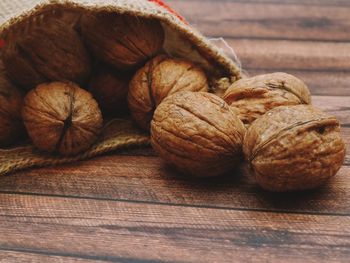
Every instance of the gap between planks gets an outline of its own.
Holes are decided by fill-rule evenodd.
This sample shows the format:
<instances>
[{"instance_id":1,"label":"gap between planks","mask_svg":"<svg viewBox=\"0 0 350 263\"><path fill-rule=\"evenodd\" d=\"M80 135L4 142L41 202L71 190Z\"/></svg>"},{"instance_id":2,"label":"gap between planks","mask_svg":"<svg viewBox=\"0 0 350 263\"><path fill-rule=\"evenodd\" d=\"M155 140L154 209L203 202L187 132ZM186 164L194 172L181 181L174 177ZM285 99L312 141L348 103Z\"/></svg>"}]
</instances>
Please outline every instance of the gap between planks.
<instances>
[{"instance_id":1,"label":"gap between planks","mask_svg":"<svg viewBox=\"0 0 350 263\"><path fill-rule=\"evenodd\" d=\"M98 197L80 196L68 195L48 194L44 194L29 192L22 192L0 191L0 195L29 196L34 198L37 197L42 197L64 199L70 199L85 200L102 201L126 203L135 204L143 204L153 206L164 206L173 207L192 208L220 210L224 210L242 212L257 212L278 214L305 215L323 216L350 217L350 213L340 213L309 211L275 210L259 208L254 208L232 207L227 206L207 205L176 203L169 202L151 201L142 200L122 199L110 198Z\"/></svg>"},{"instance_id":2,"label":"gap between planks","mask_svg":"<svg viewBox=\"0 0 350 263\"><path fill-rule=\"evenodd\" d=\"M195 260L203 257L209 262L219 257L224 262L230 262L233 256L238 259L257 259L276 263L285 258L284 262L292 262L303 259L309 262L346 262L349 255L348 249L350 232L345 226L350 224L350 216L328 216L257 212L253 211L235 211L229 210L157 205L78 199L73 202L68 198L59 198L40 196L16 196L0 194L0 209L5 214L0 215L1 247L11 249L21 248L33 251L40 250L49 253L61 253L86 257L119 258L150 260ZM289 257L284 258L288 251Z\"/></svg>"}]
</instances>

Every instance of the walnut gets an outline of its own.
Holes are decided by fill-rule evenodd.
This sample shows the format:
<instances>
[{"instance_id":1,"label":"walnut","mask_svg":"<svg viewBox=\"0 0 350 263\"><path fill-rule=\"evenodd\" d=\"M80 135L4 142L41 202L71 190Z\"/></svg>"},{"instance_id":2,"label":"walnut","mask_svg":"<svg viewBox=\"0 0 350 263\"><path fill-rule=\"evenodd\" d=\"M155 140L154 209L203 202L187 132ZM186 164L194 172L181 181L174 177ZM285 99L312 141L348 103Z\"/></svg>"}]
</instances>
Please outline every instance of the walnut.
<instances>
[{"instance_id":1,"label":"walnut","mask_svg":"<svg viewBox=\"0 0 350 263\"><path fill-rule=\"evenodd\" d=\"M90 91L98 103L103 112L104 113L113 116L122 114L127 112L128 109L127 102L128 86L130 78L126 73L122 74L108 68L103 68L96 73L92 78L90 82Z\"/></svg>"},{"instance_id":2,"label":"walnut","mask_svg":"<svg viewBox=\"0 0 350 263\"><path fill-rule=\"evenodd\" d=\"M11 82L8 78L4 69L2 62L0 60L0 146L5 146L9 145L13 143L23 135L25 130L23 124L22 125L21 111L23 104L23 95L21 91L16 87Z\"/></svg>"},{"instance_id":3,"label":"walnut","mask_svg":"<svg viewBox=\"0 0 350 263\"><path fill-rule=\"evenodd\" d=\"M264 114L269 110L279 106L286 105L311 104L311 98L310 93L306 85L299 79L291 75L284 73L278 72L276 73L261 75L250 78L241 79L230 86L223 96L223 98L228 104L237 109L240 118L246 125L250 125L255 119Z\"/></svg>"},{"instance_id":4,"label":"walnut","mask_svg":"<svg viewBox=\"0 0 350 263\"><path fill-rule=\"evenodd\" d=\"M179 59L168 58L162 55L161 55L148 62L145 66L138 71L132 79L129 85L128 102L131 113L133 118L140 127L146 130L149 130L153 114L154 111L164 98L176 92L185 90L192 91L208 91L208 86L207 77L203 71L192 63L191 62Z\"/></svg>"},{"instance_id":5,"label":"walnut","mask_svg":"<svg viewBox=\"0 0 350 263\"><path fill-rule=\"evenodd\" d=\"M164 32L160 22L154 19L143 18L125 14L122 15L109 12L102 12L95 14L85 14L82 18L82 33L88 45L96 57L111 65L123 70L133 68L142 64L157 54L162 48L164 40Z\"/></svg>"},{"instance_id":6,"label":"walnut","mask_svg":"<svg viewBox=\"0 0 350 263\"><path fill-rule=\"evenodd\" d=\"M67 25L57 20L51 20L46 22L40 21L28 23L25 28L11 33L6 40L6 44L3 50L3 58L7 73L13 82L22 87L28 90L41 83L56 80L67 80L82 83L86 80L90 73L91 68L89 55L78 35L76 31Z\"/></svg>"},{"instance_id":7,"label":"walnut","mask_svg":"<svg viewBox=\"0 0 350 263\"><path fill-rule=\"evenodd\" d=\"M74 83L53 82L39 85L28 93L25 98L22 113L23 119L29 135L37 148L49 152L59 153L63 155L74 155L82 152L88 149L97 139L102 129L102 116L97 103L89 92L80 88Z\"/></svg>"},{"instance_id":8,"label":"walnut","mask_svg":"<svg viewBox=\"0 0 350 263\"><path fill-rule=\"evenodd\" d=\"M257 181L263 188L273 191L289 191L310 189L317 187L325 182L331 177L335 175L340 168L345 157L345 146L340 135L340 130L339 123L336 118L320 111L309 105L299 105L295 106L281 106L271 110L251 124L245 136L243 148L245 156L250 163Z\"/></svg>"},{"instance_id":9,"label":"walnut","mask_svg":"<svg viewBox=\"0 0 350 263\"><path fill-rule=\"evenodd\" d=\"M159 105L155 112L151 125L151 142L153 147L165 161L171 164L184 173L200 177L214 176L221 175L236 167L241 159L242 151L242 144L245 128L243 124L228 105L220 98L213 94L202 92L198 92L182 91L168 97Z\"/></svg>"}]
</instances>

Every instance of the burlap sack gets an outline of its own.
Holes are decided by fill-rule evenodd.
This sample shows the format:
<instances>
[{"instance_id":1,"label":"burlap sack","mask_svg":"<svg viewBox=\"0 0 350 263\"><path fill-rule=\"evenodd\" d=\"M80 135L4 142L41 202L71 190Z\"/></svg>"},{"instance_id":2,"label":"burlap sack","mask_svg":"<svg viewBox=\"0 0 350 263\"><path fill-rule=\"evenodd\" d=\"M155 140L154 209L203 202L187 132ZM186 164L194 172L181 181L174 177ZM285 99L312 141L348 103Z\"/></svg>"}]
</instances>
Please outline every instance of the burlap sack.
<instances>
[{"instance_id":1,"label":"burlap sack","mask_svg":"<svg viewBox=\"0 0 350 263\"><path fill-rule=\"evenodd\" d=\"M136 16L154 18L160 20L164 29L166 37L163 48L168 54L178 57L189 59L204 68L211 80L212 88L218 92L226 88L233 82L241 77L240 68L219 49L188 24L184 19L159 0L97 0L51 1L29 0L2 0L0 5L0 46L6 43L6 36L13 30L23 26L31 20L50 16L74 22L84 12L100 12L105 11L119 13L128 13ZM29 167L51 165L66 163L88 158L124 147L147 145L149 141L149 136L134 127L131 120L114 120L106 124L102 135L98 142L88 151L75 157L62 157L40 152L29 144L8 149L0 149L0 174L5 174Z\"/></svg>"}]
</instances>

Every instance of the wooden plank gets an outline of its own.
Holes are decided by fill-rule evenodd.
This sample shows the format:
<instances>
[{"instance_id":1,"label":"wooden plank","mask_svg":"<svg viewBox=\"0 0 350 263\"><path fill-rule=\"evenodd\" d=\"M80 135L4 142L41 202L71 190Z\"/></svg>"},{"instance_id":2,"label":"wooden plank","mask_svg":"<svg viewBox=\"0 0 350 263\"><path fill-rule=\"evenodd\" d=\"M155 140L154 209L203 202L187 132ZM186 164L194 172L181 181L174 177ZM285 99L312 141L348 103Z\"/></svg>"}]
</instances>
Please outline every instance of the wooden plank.
<instances>
[{"instance_id":1,"label":"wooden plank","mask_svg":"<svg viewBox=\"0 0 350 263\"><path fill-rule=\"evenodd\" d=\"M228 39L227 42L233 48L240 59L244 68L249 69L289 70L322 71L325 75L329 72L350 72L350 43L335 43L300 41L266 40L237 39L232 40Z\"/></svg>"},{"instance_id":2,"label":"wooden plank","mask_svg":"<svg viewBox=\"0 0 350 263\"><path fill-rule=\"evenodd\" d=\"M350 184L349 180L350 172L350 166L343 166L335 178L331 179L327 184L317 190L294 194L280 194L265 192L256 185L247 168L243 166L240 170L234 171L225 177L198 180L181 175L166 165L157 157L121 156L104 156L87 161L56 167L29 170L1 178L0 184L2 193L50 194L56 196L79 197L113 200L132 200L159 203L168 203L195 206L272 211L282 211L306 213L350 215Z\"/></svg>"},{"instance_id":3,"label":"wooden plank","mask_svg":"<svg viewBox=\"0 0 350 263\"><path fill-rule=\"evenodd\" d=\"M121 202L49 197L45 196L5 195L0 194L0 232L0 247L11 249L21 248L44 253L69 254L127 262L172 261L186 261L227 262L237 261L252 262L347 262L350 255L350 228L344 227L350 224L350 216L318 216L302 214L290 214L188 207L129 202Z\"/></svg>"},{"instance_id":4,"label":"wooden plank","mask_svg":"<svg viewBox=\"0 0 350 263\"><path fill-rule=\"evenodd\" d=\"M41 262L60 263L64 262L65 263L78 263L82 262L91 263L114 262L116 261L93 260L85 258L74 257L70 256L62 256L48 255L45 253L30 252L24 249L10 250L0 250L0 263L36 263Z\"/></svg>"},{"instance_id":5,"label":"wooden plank","mask_svg":"<svg viewBox=\"0 0 350 263\"><path fill-rule=\"evenodd\" d=\"M218 1L207 1L197 0L193 1L183 0L178 1L170 1L171 6L180 13L193 25L206 35L213 37L238 38L282 39L315 40L329 41L333 42L350 40L350 6L348 1L343 3L348 4L345 6L339 6L340 2L329 5L329 1L325 2L315 1L305 8L306 1L290 1L287 5L285 1Z\"/></svg>"},{"instance_id":6,"label":"wooden plank","mask_svg":"<svg viewBox=\"0 0 350 263\"><path fill-rule=\"evenodd\" d=\"M252 3L259 4L257 3L272 4L270 3L281 5L290 5L297 4L303 6L341 6L345 7L350 5L350 3L346 0L282 0L284 1L278 0L217 0L213 3L218 4L222 4L227 2L244 3ZM168 4L173 5L173 3L185 1L183 0L165 0ZM187 0L187 2L195 2L199 1L204 2L213 2L213 0Z\"/></svg>"},{"instance_id":7,"label":"wooden plank","mask_svg":"<svg viewBox=\"0 0 350 263\"><path fill-rule=\"evenodd\" d=\"M347 178L350 174L350 156L348 152L345 166L339 171L338 175L322 188L314 191L297 194L276 194L265 192L259 188L248 174L242 175L247 170L243 167L241 171L233 172L231 176L205 180L197 180L181 176L170 168L165 166L159 158L154 156L154 152L149 149L144 150L140 149L129 152L124 151L122 155L111 155L73 164L39 169L33 169L0 178L0 188L2 192L48 194L63 196L87 197L101 199L124 200L134 200L151 202L234 208L259 209L270 211L292 211L320 213L350 214L350 182ZM345 127L342 128L342 134L349 150L350 146L350 118L349 97L315 96L313 99L315 104L340 118ZM129 156L133 154L144 156Z\"/></svg>"}]
</instances>

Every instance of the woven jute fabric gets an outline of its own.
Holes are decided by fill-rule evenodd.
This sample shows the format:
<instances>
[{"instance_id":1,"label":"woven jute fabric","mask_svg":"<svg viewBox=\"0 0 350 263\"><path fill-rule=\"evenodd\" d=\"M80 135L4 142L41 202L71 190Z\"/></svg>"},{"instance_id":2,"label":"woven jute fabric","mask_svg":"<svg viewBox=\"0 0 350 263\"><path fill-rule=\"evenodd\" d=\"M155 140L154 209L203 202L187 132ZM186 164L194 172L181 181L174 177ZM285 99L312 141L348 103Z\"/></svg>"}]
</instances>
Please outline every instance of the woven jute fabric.
<instances>
[{"instance_id":1,"label":"woven jute fabric","mask_svg":"<svg viewBox=\"0 0 350 263\"><path fill-rule=\"evenodd\" d=\"M200 65L213 76L212 83L216 83L220 87L223 82L227 85L242 77L240 68L218 48L212 44L206 38L174 12L151 0L94 0L54 1L30 0L1 0L0 5L0 39L5 39L11 30L22 26L29 20L35 17L49 16L62 17L72 14L80 14L86 12L114 12L118 14L128 14L160 20L166 33L164 48L169 54L189 59ZM0 174L6 174L18 170L31 167L60 164L88 158L110 151L129 146L140 146L149 144L149 136L141 132L133 126L131 120L115 120L107 124L99 141L90 149L86 152L77 156L67 158L40 152L31 145L18 146L8 149L0 149Z\"/></svg>"}]
</instances>

